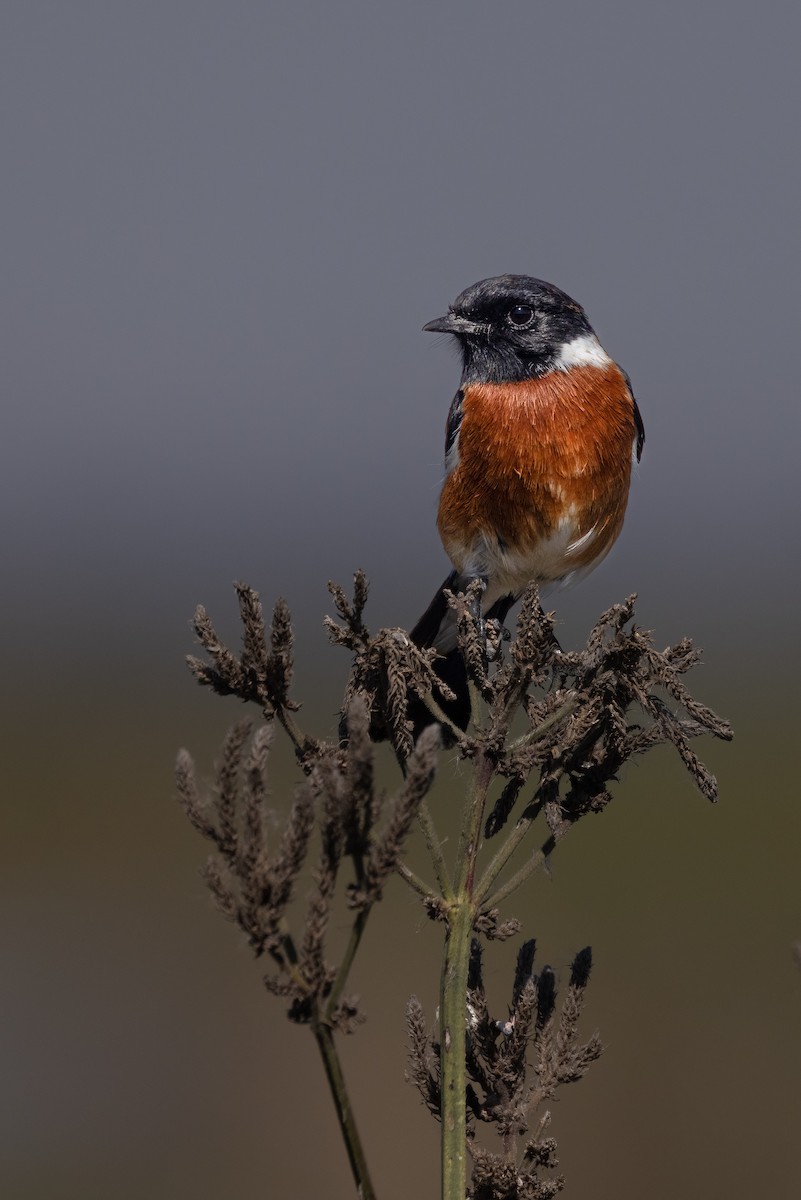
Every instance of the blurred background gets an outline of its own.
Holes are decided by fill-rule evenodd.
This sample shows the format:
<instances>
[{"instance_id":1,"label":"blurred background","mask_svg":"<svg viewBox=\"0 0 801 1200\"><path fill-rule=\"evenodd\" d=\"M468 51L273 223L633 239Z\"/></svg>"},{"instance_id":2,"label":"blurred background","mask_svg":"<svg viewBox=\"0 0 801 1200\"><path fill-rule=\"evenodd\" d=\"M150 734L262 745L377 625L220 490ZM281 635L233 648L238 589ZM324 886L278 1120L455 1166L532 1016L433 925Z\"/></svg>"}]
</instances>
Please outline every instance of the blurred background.
<instances>
[{"instance_id":1,"label":"blurred background","mask_svg":"<svg viewBox=\"0 0 801 1200\"><path fill-rule=\"evenodd\" d=\"M792 757L798 717L798 308L797 6L789 3L477 3L331 4L5 0L0 45L3 186L2 353L4 431L0 446L3 524L2 929L0 1188L9 1200L75 1200L272 1195L351 1197L352 1185L310 1036L287 1023L237 936L212 909L197 871L206 851L175 805L171 773L177 747L188 745L206 776L237 705L200 692L184 667L194 605L202 600L227 636L236 635L235 578L289 601L295 617L303 718L318 734L332 733L348 657L325 645L326 581L369 572L371 625L413 623L447 570L435 527L445 416L459 377L455 354L420 329L475 279L511 270L551 279L583 303L604 345L630 372L649 435L622 538L609 558L580 589L552 596L564 645L581 641L601 608L638 590L638 618L663 644L689 633L706 649L691 688L736 725L734 745L698 745L722 785L716 809L695 792L676 756L664 750L626 772L609 812L575 830L544 874L511 906L562 978L576 949L592 943L596 963L584 1025L603 1034L607 1054L553 1109L569 1195L616 1199L799 1194L801 976L790 949L801 933L798 779ZM403 1078L405 1000L413 990L433 1012L441 935L398 883L371 929L355 981L371 1019L343 1051L381 1196L437 1196L437 1131ZM495 1006L503 1016L514 946L486 962ZM446 767L436 807L444 828L459 799L460 778ZM292 763L279 753L271 777L277 809L292 792Z\"/></svg>"}]
</instances>

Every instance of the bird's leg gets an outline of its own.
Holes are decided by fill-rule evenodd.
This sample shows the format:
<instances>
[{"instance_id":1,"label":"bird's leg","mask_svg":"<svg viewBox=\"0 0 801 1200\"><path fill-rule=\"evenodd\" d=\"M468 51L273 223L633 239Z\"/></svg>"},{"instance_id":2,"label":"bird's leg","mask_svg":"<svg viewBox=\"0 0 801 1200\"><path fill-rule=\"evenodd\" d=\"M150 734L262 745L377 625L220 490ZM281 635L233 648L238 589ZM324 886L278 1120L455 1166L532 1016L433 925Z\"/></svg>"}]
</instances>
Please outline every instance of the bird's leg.
<instances>
[{"instance_id":1,"label":"bird's leg","mask_svg":"<svg viewBox=\"0 0 801 1200\"><path fill-rule=\"evenodd\" d=\"M502 643L510 640L511 634L500 619L482 616L482 598L479 594L472 603L473 611L480 636L484 644L487 664L493 662L500 658ZM486 593L489 581L487 576L477 576L482 582Z\"/></svg>"},{"instance_id":2,"label":"bird's leg","mask_svg":"<svg viewBox=\"0 0 801 1200\"><path fill-rule=\"evenodd\" d=\"M472 577L471 582L478 579L482 585L482 589L473 591L468 602L468 607L475 621L478 632L484 647L487 662L494 661L499 652L502 638L502 628L500 622L493 619L487 619L482 614L482 595L486 592L489 582L488 575L477 575Z\"/></svg>"},{"instance_id":3,"label":"bird's leg","mask_svg":"<svg viewBox=\"0 0 801 1200\"><path fill-rule=\"evenodd\" d=\"M461 585L463 580L465 584L464 589L467 601L468 609L479 627L483 626L482 615L482 596L488 586L488 576L483 574L470 574L455 581L457 585ZM477 581L482 585L480 589L472 586Z\"/></svg>"}]
</instances>

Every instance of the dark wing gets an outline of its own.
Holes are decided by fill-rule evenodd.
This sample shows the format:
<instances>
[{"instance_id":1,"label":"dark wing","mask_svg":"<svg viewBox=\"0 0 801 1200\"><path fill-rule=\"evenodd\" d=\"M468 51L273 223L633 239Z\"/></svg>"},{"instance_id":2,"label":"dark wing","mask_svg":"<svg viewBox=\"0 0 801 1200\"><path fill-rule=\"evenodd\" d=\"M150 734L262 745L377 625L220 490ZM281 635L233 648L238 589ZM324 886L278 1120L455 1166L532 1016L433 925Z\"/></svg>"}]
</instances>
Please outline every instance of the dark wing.
<instances>
[{"instance_id":1,"label":"dark wing","mask_svg":"<svg viewBox=\"0 0 801 1200\"><path fill-rule=\"evenodd\" d=\"M627 372L622 368L620 368L625 379L632 398L636 431L635 450L637 462L640 461L645 440L645 432L644 423L634 395L631 380Z\"/></svg>"},{"instance_id":2,"label":"dark wing","mask_svg":"<svg viewBox=\"0 0 801 1200\"><path fill-rule=\"evenodd\" d=\"M446 474L450 473L458 463L459 457L458 441L463 412L464 391L460 389L456 394L450 406L446 426L445 457L445 464Z\"/></svg>"},{"instance_id":3,"label":"dark wing","mask_svg":"<svg viewBox=\"0 0 801 1200\"><path fill-rule=\"evenodd\" d=\"M643 420L635 398L632 395L634 410L634 416L637 433L636 442L636 457L638 462L640 461L645 440L645 430Z\"/></svg>"}]
</instances>

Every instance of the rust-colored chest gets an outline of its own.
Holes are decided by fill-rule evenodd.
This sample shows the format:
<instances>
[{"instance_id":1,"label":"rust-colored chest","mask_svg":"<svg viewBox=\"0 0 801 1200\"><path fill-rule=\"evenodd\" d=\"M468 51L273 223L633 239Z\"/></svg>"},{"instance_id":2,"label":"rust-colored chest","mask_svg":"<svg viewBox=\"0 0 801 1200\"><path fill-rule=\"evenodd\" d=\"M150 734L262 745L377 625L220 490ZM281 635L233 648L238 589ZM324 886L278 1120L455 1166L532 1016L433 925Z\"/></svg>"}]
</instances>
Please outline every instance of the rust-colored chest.
<instances>
[{"instance_id":1,"label":"rust-colored chest","mask_svg":"<svg viewBox=\"0 0 801 1200\"><path fill-rule=\"evenodd\" d=\"M636 433L633 400L622 372L612 362L606 367L580 367L515 384L471 384L465 389L458 447L458 462L445 481L440 499L439 526L444 545L458 566L461 549L480 539L494 538L522 552L568 528L574 541L594 530L585 550L576 554L573 566L585 565L605 552L621 528L630 484L632 448Z\"/></svg>"}]
</instances>

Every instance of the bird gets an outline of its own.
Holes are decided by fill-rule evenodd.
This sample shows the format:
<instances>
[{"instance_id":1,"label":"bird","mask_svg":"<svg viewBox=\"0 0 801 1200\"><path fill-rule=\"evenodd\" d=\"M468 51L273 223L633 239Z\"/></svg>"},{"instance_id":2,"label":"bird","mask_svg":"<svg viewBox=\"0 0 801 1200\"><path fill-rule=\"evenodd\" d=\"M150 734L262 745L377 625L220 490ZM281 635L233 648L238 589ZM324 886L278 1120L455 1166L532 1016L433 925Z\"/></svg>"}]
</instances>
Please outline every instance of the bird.
<instances>
[{"instance_id":1,"label":"bird","mask_svg":"<svg viewBox=\"0 0 801 1200\"><path fill-rule=\"evenodd\" d=\"M451 335L461 351L462 376L446 420L444 474L438 509L438 531L453 568L409 636L417 647L437 650L436 673L456 694L456 701L441 704L451 721L464 730L471 719L466 670L457 643L456 619L444 592L464 592L474 579L485 584L481 604L484 620L502 622L529 583L569 585L585 575L605 557L622 530L634 461L640 461L646 433L628 374L603 350L582 306L555 285L527 275L506 274L477 282L459 294L445 315L424 325L422 331ZM412 715L416 733L435 720L420 704Z\"/></svg>"}]
</instances>

